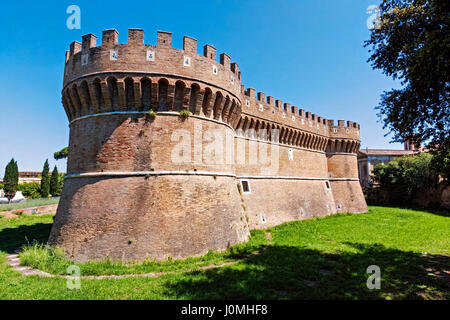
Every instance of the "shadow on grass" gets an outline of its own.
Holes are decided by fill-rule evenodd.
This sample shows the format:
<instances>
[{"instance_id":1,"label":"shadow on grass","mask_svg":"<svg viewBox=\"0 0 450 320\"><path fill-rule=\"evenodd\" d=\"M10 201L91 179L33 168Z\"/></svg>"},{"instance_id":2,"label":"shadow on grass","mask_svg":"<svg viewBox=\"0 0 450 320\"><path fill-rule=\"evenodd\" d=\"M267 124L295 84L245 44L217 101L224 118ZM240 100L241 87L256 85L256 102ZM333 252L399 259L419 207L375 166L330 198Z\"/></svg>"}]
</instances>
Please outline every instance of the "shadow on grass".
<instances>
[{"instance_id":1,"label":"shadow on grass","mask_svg":"<svg viewBox=\"0 0 450 320\"><path fill-rule=\"evenodd\" d=\"M315 250L284 246L269 246L263 253L237 265L224 268L186 274L182 279L170 283L166 288L169 294L188 299L387 299L450 299L450 256L440 255L424 255L387 248L381 245L368 245L353 243L345 243L357 250L357 253L328 254ZM369 265L378 265L381 270L381 290L369 290L366 285L369 275L366 271Z\"/></svg>"},{"instance_id":2,"label":"shadow on grass","mask_svg":"<svg viewBox=\"0 0 450 320\"><path fill-rule=\"evenodd\" d=\"M39 223L31 225L22 225L12 228L6 228L0 231L0 250L8 253L12 253L18 248L22 245L35 242L42 243L46 243L48 239L52 225L51 223Z\"/></svg>"}]
</instances>

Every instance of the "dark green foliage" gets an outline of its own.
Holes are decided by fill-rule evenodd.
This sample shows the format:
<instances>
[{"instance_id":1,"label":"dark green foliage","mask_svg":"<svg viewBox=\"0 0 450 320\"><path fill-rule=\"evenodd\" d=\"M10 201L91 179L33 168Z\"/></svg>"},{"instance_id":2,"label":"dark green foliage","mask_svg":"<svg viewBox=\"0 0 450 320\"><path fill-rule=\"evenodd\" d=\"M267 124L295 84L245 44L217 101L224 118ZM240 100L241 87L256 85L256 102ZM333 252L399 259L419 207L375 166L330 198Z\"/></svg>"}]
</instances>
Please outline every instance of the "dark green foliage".
<instances>
[{"instance_id":1,"label":"dark green foliage","mask_svg":"<svg viewBox=\"0 0 450 320\"><path fill-rule=\"evenodd\" d=\"M50 194L50 183L49 168L48 159L47 159L44 164L41 181L41 196L44 198L48 197Z\"/></svg>"},{"instance_id":2,"label":"dark green foliage","mask_svg":"<svg viewBox=\"0 0 450 320\"><path fill-rule=\"evenodd\" d=\"M61 194L64 184L64 180L65 174L63 173L58 173L59 189L59 193Z\"/></svg>"},{"instance_id":3,"label":"dark green foliage","mask_svg":"<svg viewBox=\"0 0 450 320\"><path fill-rule=\"evenodd\" d=\"M33 183L29 183L19 184L18 187L18 191L21 191L24 197L28 199L34 199L42 197L40 193L41 187L40 183L34 182Z\"/></svg>"},{"instance_id":4,"label":"dark green foliage","mask_svg":"<svg viewBox=\"0 0 450 320\"><path fill-rule=\"evenodd\" d=\"M61 193L62 186L61 182L60 175L58 172L57 167L55 166L50 179L50 194L53 196L59 196Z\"/></svg>"},{"instance_id":5,"label":"dark green foliage","mask_svg":"<svg viewBox=\"0 0 450 320\"><path fill-rule=\"evenodd\" d=\"M450 149L446 150L441 150L435 153L431 164L434 170L439 173L442 178L448 181L450 177Z\"/></svg>"},{"instance_id":6,"label":"dark green foliage","mask_svg":"<svg viewBox=\"0 0 450 320\"><path fill-rule=\"evenodd\" d=\"M380 188L384 190L388 197L389 203L394 204L408 204L417 192L425 192L430 188L437 186L438 180L438 174L434 169L432 165L433 156L427 152L422 154L413 156L406 156L397 158L385 165L380 163L374 167L373 174L374 180L380 184Z\"/></svg>"},{"instance_id":7,"label":"dark green foliage","mask_svg":"<svg viewBox=\"0 0 450 320\"><path fill-rule=\"evenodd\" d=\"M54 159L57 160L65 158L69 157L68 156L68 147L66 147L62 149L61 150L54 153Z\"/></svg>"},{"instance_id":8,"label":"dark green foliage","mask_svg":"<svg viewBox=\"0 0 450 320\"><path fill-rule=\"evenodd\" d=\"M380 7L380 24L372 30L371 37L364 45L371 47L371 56L369 60L373 68L382 70L384 74L400 81L402 88L384 92L378 107L380 117L384 123L384 127L389 129L394 135L394 141L402 142L405 137L411 137L417 141L427 143L431 149L438 149L446 153L450 146L450 61L450 0L382 0Z\"/></svg>"},{"instance_id":9,"label":"dark green foliage","mask_svg":"<svg viewBox=\"0 0 450 320\"><path fill-rule=\"evenodd\" d=\"M18 185L18 178L19 176L18 171L18 167L17 162L13 159L11 159L11 160L8 164L5 169L5 173L3 181L4 187L5 196L10 202L12 198L13 199L17 191Z\"/></svg>"}]
</instances>

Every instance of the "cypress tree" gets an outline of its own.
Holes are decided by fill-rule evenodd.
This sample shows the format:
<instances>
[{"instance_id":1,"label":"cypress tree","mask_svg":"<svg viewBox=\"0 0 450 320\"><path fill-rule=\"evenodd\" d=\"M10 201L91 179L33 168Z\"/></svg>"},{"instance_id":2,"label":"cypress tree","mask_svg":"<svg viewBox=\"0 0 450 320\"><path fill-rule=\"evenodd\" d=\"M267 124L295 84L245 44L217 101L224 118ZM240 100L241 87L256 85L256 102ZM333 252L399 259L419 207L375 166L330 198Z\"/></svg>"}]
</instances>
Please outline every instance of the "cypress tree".
<instances>
[{"instance_id":1,"label":"cypress tree","mask_svg":"<svg viewBox=\"0 0 450 320\"><path fill-rule=\"evenodd\" d=\"M41 181L41 195L43 198L47 198L49 196L50 192L50 183L49 168L48 159L47 159L44 164Z\"/></svg>"},{"instance_id":2,"label":"cypress tree","mask_svg":"<svg viewBox=\"0 0 450 320\"><path fill-rule=\"evenodd\" d=\"M50 180L50 193L52 196L56 196L60 194L60 187L59 176L58 171L56 165L55 166L52 172L52 174Z\"/></svg>"},{"instance_id":3,"label":"cypress tree","mask_svg":"<svg viewBox=\"0 0 450 320\"><path fill-rule=\"evenodd\" d=\"M18 187L18 167L17 162L13 159L11 159L11 160L8 164L5 169L4 181L4 187L5 195L9 202L13 199L17 191Z\"/></svg>"}]
</instances>

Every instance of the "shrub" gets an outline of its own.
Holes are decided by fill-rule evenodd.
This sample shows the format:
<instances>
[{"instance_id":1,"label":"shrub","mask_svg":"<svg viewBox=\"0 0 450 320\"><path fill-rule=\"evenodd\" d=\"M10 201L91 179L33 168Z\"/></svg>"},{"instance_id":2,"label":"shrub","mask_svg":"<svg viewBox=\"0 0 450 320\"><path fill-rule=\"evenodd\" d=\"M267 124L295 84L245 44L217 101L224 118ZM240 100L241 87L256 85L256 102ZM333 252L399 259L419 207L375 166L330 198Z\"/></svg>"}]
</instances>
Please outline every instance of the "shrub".
<instances>
[{"instance_id":1,"label":"shrub","mask_svg":"<svg viewBox=\"0 0 450 320\"><path fill-rule=\"evenodd\" d=\"M40 183L34 182L33 183L29 183L21 184L18 185L18 190L22 192L23 196L28 199L32 199L39 198L41 197L40 192L41 187Z\"/></svg>"}]
</instances>

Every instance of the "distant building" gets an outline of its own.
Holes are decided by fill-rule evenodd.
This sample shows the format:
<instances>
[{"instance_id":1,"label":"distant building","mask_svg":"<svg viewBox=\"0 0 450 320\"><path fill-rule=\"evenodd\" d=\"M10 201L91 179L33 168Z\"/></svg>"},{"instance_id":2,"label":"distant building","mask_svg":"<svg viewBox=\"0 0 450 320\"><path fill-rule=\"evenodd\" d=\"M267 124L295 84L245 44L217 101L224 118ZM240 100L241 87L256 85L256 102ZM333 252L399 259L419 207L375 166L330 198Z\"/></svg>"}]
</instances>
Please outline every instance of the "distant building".
<instances>
[{"instance_id":1,"label":"distant building","mask_svg":"<svg viewBox=\"0 0 450 320\"><path fill-rule=\"evenodd\" d=\"M408 155L412 155L420 152L420 147L415 146L412 142L406 141L404 144L404 150L397 150L375 149L360 149L358 153L358 163L359 179L362 187L367 187L372 185L373 183L371 176L374 166L381 163L386 164L393 160L394 158L403 156Z\"/></svg>"},{"instance_id":2,"label":"distant building","mask_svg":"<svg viewBox=\"0 0 450 320\"><path fill-rule=\"evenodd\" d=\"M31 183L35 182L40 183L41 181L42 176L42 172L38 171L19 171L19 184ZM3 178L0 178L0 183L3 183ZM51 172L49 172L49 175L51 175Z\"/></svg>"},{"instance_id":3,"label":"distant building","mask_svg":"<svg viewBox=\"0 0 450 320\"><path fill-rule=\"evenodd\" d=\"M19 171L19 184L29 183L33 182L37 182L40 183L41 179L41 172L35 171ZM0 179L0 183L3 183L3 179L1 177Z\"/></svg>"},{"instance_id":4,"label":"distant building","mask_svg":"<svg viewBox=\"0 0 450 320\"><path fill-rule=\"evenodd\" d=\"M41 178L41 172L31 171L20 171L19 174L19 184L35 182L39 182L40 184Z\"/></svg>"}]
</instances>

